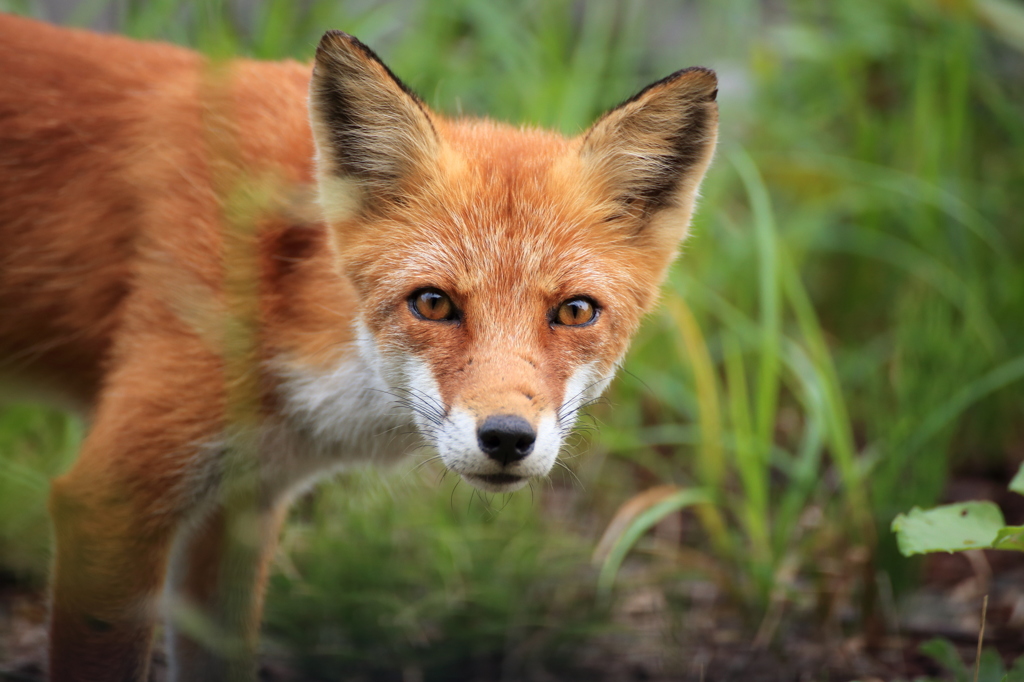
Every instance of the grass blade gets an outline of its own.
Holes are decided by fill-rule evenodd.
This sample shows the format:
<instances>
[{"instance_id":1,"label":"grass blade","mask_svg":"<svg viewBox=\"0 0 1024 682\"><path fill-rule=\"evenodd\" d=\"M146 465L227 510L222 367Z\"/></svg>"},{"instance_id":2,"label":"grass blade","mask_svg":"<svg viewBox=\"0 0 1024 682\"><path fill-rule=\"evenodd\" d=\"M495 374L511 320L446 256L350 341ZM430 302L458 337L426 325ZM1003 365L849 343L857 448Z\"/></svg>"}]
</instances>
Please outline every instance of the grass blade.
<instances>
[{"instance_id":1,"label":"grass blade","mask_svg":"<svg viewBox=\"0 0 1024 682\"><path fill-rule=\"evenodd\" d=\"M598 581L598 596L604 600L609 596L619 569L626 556L641 536L657 523L670 514L690 506L712 504L712 498L705 491L697 489L684 489L670 485L663 485L648 490L632 498L621 506L596 547L593 557L594 563L600 565Z\"/></svg>"}]
</instances>

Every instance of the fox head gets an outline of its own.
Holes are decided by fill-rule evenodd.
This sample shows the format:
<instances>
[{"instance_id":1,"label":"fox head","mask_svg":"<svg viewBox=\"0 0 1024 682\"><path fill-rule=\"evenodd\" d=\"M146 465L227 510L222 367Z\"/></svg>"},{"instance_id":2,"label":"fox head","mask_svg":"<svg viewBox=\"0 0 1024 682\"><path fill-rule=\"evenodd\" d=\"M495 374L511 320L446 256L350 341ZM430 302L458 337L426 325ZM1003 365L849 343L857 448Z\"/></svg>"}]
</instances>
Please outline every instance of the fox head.
<instances>
[{"instance_id":1,"label":"fox head","mask_svg":"<svg viewBox=\"0 0 1024 682\"><path fill-rule=\"evenodd\" d=\"M392 391L410 407L419 431L438 451L444 463L478 489L509 492L550 471L580 409L599 395L611 379L643 314L651 308L667 269L687 231L699 185L711 160L717 132L716 77L708 68L689 68L658 81L600 118L589 130L574 138L475 119L451 120L432 112L368 47L342 32L328 32L318 46L311 86L310 113L317 154L319 201L336 243L340 267L351 281L360 300L356 323L360 352Z\"/></svg>"}]
</instances>

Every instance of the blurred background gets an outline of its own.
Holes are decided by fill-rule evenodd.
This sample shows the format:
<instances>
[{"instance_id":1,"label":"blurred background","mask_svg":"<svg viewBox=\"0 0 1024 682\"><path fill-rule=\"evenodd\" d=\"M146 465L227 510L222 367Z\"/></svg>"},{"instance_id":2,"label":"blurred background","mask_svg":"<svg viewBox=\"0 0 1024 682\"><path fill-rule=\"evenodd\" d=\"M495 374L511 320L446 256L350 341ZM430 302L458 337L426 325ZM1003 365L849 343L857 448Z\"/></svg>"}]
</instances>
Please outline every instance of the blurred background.
<instances>
[{"instance_id":1,"label":"blurred background","mask_svg":"<svg viewBox=\"0 0 1024 682\"><path fill-rule=\"evenodd\" d=\"M976 645L982 594L990 594L986 640L1007 662L1024 650L1024 563L992 551L909 560L898 555L888 526L897 512L946 500L993 499L1012 523L1024 523L1024 498L1003 491L1024 456L1024 7L1020 0L635 0L450 0L0 1L0 8L60 23L195 46L213 54L309 60L323 30L336 27L359 36L437 110L580 132L605 110L674 70L699 63L719 72L722 131L690 240L670 276L659 311L649 317L606 401L591 408L549 482L506 498L480 495L414 459L389 472L353 471L326 482L296 505L278 554L267 607L265 680L718 680L955 678L953 666L920 655L918 644L939 635L951 650ZM50 540L45 505L49 479L70 464L85 426L66 414L0 392L0 671L0 679L32 679L41 644Z\"/></svg>"}]
</instances>

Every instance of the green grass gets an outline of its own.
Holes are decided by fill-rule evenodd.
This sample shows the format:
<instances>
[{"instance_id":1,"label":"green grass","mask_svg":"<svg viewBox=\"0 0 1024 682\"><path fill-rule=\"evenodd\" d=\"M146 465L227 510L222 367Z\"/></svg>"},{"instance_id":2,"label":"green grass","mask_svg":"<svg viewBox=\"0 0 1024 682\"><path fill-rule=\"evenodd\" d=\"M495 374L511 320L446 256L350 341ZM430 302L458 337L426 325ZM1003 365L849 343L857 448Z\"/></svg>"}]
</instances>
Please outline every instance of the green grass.
<instances>
[{"instance_id":1,"label":"green grass","mask_svg":"<svg viewBox=\"0 0 1024 682\"><path fill-rule=\"evenodd\" d=\"M0 571L11 573L16 577L29 583L41 584L49 568L50 528L47 515L46 498L50 479L70 464L76 452L83 429L78 421L55 410L35 405L21 404L0 406Z\"/></svg>"},{"instance_id":2,"label":"green grass","mask_svg":"<svg viewBox=\"0 0 1024 682\"><path fill-rule=\"evenodd\" d=\"M579 131L605 109L676 68L701 63L720 69L723 140L690 239L667 284L665 309L648 319L605 406L594 409L602 431L570 461L584 483L567 525L543 518L550 493L538 489L533 504L522 494L498 514L487 513L464 492L368 474L326 488L288 531L284 561L295 564L275 577L269 607L272 633L298 647L309 630L331 645L308 653L309 665L321 670L340 660L373 673L380 659L438 674L461 661L501 661L536 632L535 663L546 666L590 635L586 626L602 619L585 604L594 579L577 544L596 542L595 521L607 522L618 505L656 482L700 489L714 498L697 509L716 574L769 640L797 603L802 584L826 585L815 598L822 613L831 610L826 565L862 575L890 574L897 588L913 584L913 574L885 530L897 511L936 503L953 468L967 465L983 472L1009 467L1009 450L1022 439L1024 312L1024 163L1024 25L1019 6L1007 1L880 0L868 3L789 0L766 7L752 0L671 3L472 0L403 3L262 2L245 18L232 3L82 2L73 17L85 22L111 6L127 34L200 45L213 54L309 58L323 28L343 28L375 47L396 72L438 109ZM22 408L4 412L0 442L0 564L25 571L45 565L41 526L45 477L67 461L69 425L48 413ZM648 561L656 540L627 536L638 565ZM558 551L572 524L590 529ZM862 610L870 613L873 586L853 580L867 598ZM487 579L490 571L508 569L507 587ZM573 586L565 602L552 597L558 584ZM356 643L380 642L363 661ZM509 567L506 545L518 548Z\"/></svg>"},{"instance_id":3,"label":"green grass","mask_svg":"<svg viewBox=\"0 0 1024 682\"><path fill-rule=\"evenodd\" d=\"M386 675L397 668L415 670L427 680L465 679L473 675L488 679L536 679L541 669L553 673L571 668L580 649L608 630L606 616L595 600L593 573L589 566L590 545L564 525L566 520L545 518L544 509L528 494L503 497L453 495L453 480L437 486L437 471L382 478L374 472L359 472L326 489L302 511L306 520L291 525L285 532L279 564L268 595L267 636L287 643L309 674L326 678L343 669L348 675Z\"/></svg>"},{"instance_id":4,"label":"green grass","mask_svg":"<svg viewBox=\"0 0 1024 682\"><path fill-rule=\"evenodd\" d=\"M995 79L1022 56L988 34L979 14L930 2L850 4L790 3L785 20L771 22L749 40L746 62L755 92L733 112L723 98L724 140L691 242L673 277L669 298L686 299L700 331L699 343L688 342L685 358L673 353L679 322L650 326L625 367L648 384L619 383L615 401L641 408L602 416L615 424L608 445L660 478L717 488L730 517L732 552L720 553L745 599L762 611L785 584L781 572L813 575L821 558L859 544L872 552L877 567L905 586L907 577L884 526L902 506L934 501L941 493L951 466L969 460L984 471L1006 461L1005 447L1021 434L1010 416L1021 397L1018 364L1024 292L1021 286L1022 235L1011 228L1022 201L1004 191L1020 180L1020 164L1013 164L1024 122L1005 113L1021 101L1021 82ZM709 437L726 450L727 472L708 475L706 461ZM682 441L658 442L667 422L697 425ZM803 521L811 512L826 520L810 530ZM676 445L675 456L666 461L665 446ZM717 387L708 391L706 376L717 377Z\"/></svg>"}]
</instances>

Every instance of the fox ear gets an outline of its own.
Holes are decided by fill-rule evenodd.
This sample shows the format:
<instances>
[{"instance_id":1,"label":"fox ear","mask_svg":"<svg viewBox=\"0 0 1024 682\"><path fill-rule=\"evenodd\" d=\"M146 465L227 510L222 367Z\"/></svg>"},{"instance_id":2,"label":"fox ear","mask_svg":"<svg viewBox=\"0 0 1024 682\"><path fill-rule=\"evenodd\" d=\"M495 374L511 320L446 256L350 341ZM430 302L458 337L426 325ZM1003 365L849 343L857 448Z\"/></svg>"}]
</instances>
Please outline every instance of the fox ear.
<instances>
[{"instance_id":1,"label":"fox ear","mask_svg":"<svg viewBox=\"0 0 1024 682\"><path fill-rule=\"evenodd\" d=\"M603 185L616 202L612 218L636 220L639 231L656 214L665 209L681 209L683 213L674 223L680 226L674 237L676 241L684 236L699 185L711 160L717 136L718 110L716 102L718 78L711 69L693 67L675 73L649 86L599 119L583 137L580 153L587 174Z\"/></svg>"},{"instance_id":2,"label":"fox ear","mask_svg":"<svg viewBox=\"0 0 1024 682\"><path fill-rule=\"evenodd\" d=\"M317 48L310 90L310 117L316 147L321 204L329 221L340 220L362 210L378 211L400 201L408 182L425 169L438 150L438 138L426 106L406 85L399 80L371 49L355 38L340 31L327 31Z\"/></svg>"}]
</instances>

